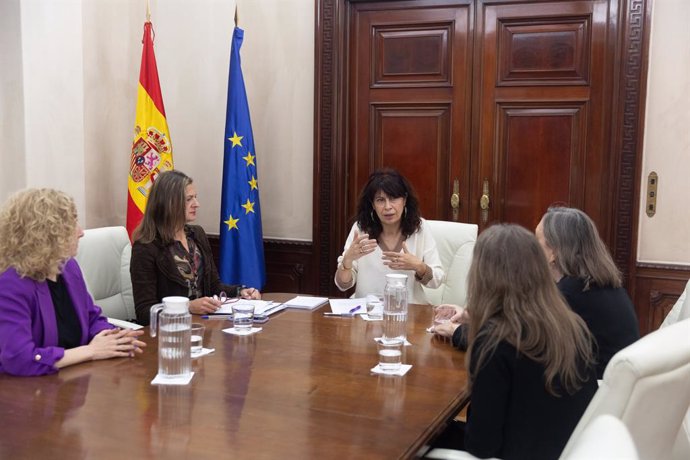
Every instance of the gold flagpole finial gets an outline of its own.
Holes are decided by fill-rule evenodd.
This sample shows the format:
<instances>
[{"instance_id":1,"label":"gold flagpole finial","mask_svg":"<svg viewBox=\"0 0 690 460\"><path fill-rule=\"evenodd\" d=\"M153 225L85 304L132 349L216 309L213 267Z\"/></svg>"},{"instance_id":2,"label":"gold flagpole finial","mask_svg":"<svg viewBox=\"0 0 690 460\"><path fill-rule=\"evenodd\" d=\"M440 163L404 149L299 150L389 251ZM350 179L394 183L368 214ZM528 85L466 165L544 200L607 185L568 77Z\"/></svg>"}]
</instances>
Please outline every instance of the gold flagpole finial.
<instances>
[{"instance_id":1,"label":"gold flagpole finial","mask_svg":"<svg viewBox=\"0 0 690 460\"><path fill-rule=\"evenodd\" d=\"M237 3L236 3L234 19L235 25L237 27L239 26L238 17L238 10Z\"/></svg>"},{"instance_id":2,"label":"gold flagpole finial","mask_svg":"<svg viewBox=\"0 0 690 460\"><path fill-rule=\"evenodd\" d=\"M149 22L150 22L150 7L149 0L147 0L146 3L146 21Z\"/></svg>"}]
</instances>

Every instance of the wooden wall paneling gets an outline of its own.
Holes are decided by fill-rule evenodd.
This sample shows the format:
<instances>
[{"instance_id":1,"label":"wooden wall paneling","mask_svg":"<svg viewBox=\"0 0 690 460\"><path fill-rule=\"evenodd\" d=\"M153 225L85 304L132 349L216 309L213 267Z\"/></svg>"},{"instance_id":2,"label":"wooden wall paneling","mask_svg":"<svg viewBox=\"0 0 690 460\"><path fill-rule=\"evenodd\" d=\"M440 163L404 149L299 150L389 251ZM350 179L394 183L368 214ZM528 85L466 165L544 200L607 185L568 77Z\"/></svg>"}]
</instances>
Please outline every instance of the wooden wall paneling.
<instances>
[{"instance_id":1,"label":"wooden wall paneling","mask_svg":"<svg viewBox=\"0 0 690 460\"><path fill-rule=\"evenodd\" d=\"M610 180L615 186L615 198L612 213L615 217L615 223L609 228L611 247L615 262L622 272L631 296L636 297L635 292L636 287L635 276L637 253L638 216L640 203L640 185L642 170L642 156L641 147L643 143L648 56L652 0L620 0L619 16L622 31L616 51L616 61L621 63L620 70L614 76L614 92L617 96L612 117L614 121L611 139L611 152L619 152L613 158Z\"/></svg>"},{"instance_id":2,"label":"wooden wall paneling","mask_svg":"<svg viewBox=\"0 0 690 460\"><path fill-rule=\"evenodd\" d=\"M316 290L319 294L328 295L337 291L332 279L336 265L337 256L340 252L338 248L344 241L347 231L344 213L346 196L345 192L347 183L344 174L347 159L343 152L345 126L344 121L344 100L347 78L342 78L346 68L347 43L345 22L350 4L345 0L316 0L315 47L315 105L313 201L314 205L313 220L313 264L316 268L317 280Z\"/></svg>"},{"instance_id":3,"label":"wooden wall paneling","mask_svg":"<svg viewBox=\"0 0 690 460\"><path fill-rule=\"evenodd\" d=\"M312 243L296 241L264 239L264 251L266 267L267 283L263 288L263 292L296 292L314 294L318 293L316 267L313 263L314 256ZM209 241L216 266L220 266L219 262L220 252L220 240L218 235L208 235Z\"/></svg>"},{"instance_id":4,"label":"wooden wall paneling","mask_svg":"<svg viewBox=\"0 0 690 460\"><path fill-rule=\"evenodd\" d=\"M267 292L290 292L310 294L317 294L315 266L312 262L313 256L311 243L305 242L274 240L264 240L264 246L266 257L266 273L267 283L264 289Z\"/></svg>"},{"instance_id":5,"label":"wooden wall paneling","mask_svg":"<svg viewBox=\"0 0 690 460\"><path fill-rule=\"evenodd\" d=\"M690 276L690 266L651 264L638 264L636 268L635 293L633 298L640 326L640 333L644 335L657 329L684 290Z\"/></svg>"}]
</instances>

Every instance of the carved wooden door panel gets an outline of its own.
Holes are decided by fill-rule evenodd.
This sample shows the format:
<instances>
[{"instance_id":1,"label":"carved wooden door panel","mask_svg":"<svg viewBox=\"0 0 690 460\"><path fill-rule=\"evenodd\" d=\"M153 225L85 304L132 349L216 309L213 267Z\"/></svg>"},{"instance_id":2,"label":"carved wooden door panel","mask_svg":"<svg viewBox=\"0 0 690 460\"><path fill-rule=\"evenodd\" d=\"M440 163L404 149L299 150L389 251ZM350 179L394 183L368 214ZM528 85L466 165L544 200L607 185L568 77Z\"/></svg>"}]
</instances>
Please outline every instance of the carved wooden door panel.
<instances>
[{"instance_id":1,"label":"carved wooden door panel","mask_svg":"<svg viewBox=\"0 0 690 460\"><path fill-rule=\"evenodd\" d=\"M422 215L428 219L467 220L469 215L466 200L469 188L471 41L468 37L471 22L469 2L458 2L453 6L428 6L432 1L413 2L389 2L354 4L350 18L350 41L348 114L349 126L346 143L347 159L347 213L350 218L355 214L358 194L372 171L383 166L394 167L409 179L419 195ZM451 195L455 191L461 200L454 209L451 205Z\"/></svg>"},{"instance_id":2,"label":"carved wooden door panel","mask_svg":"<svg viewBox=\"0 0 690 460\"><path fill-rule=\"evenodd\" d=\"M611 217L613 178L609 139L614 55L608 25L609 1L586 1L503 4L492 1L480 2L477 7L473 112L475 126L471 196L473 205L471 219L482 227L492 222L515 222L533 230L548 205L562 203L583 209L597 222L603 235L607 235Z\"/></svg>"},{"instance_id":3,"label":"carved wooden door panel","mask_svg":"<svg viewBox=\"0 0 690 460\"><path fill-rule=\"evenodd\" d=\"M615 61L615 39L610 23L609 0L533 1L469 0L465 2L436 1L355 3L350 14L347 161L347 216L354 216L358 193L371 171L382 166L394 166L410 179L420 196L423 217L479 223L481 228L493 222L514 222L533 230L547 207L557 202L581 208L596 221L603 236L609 235L614 199L616 162L612 160L610 139ZM453 210L451 197L456 190L460 198L460 208Z\"/></svg>"}]
</instances>

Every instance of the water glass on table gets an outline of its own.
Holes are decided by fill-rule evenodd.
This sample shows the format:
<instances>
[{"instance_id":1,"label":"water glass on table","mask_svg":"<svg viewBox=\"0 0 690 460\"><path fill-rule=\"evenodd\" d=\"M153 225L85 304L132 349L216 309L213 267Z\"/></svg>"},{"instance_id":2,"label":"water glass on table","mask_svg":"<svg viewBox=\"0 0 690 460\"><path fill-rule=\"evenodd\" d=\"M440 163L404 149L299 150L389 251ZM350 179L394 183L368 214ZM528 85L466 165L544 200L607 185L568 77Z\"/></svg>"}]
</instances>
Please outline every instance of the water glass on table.
<instances>
[{"instance_id":1,"label":"water glass on table","mask_svg":"<svg viewBox=\"0 0 690 460\"><path fill-rule=\"evenodd\" d=\"M383 298L375 295L367 295L366 300L366 305L367 315L370 320L381 320L383 317Z\"/></svg>"},{"instance_id":2,"label":"water glass on table","mask_svg":"<svg viewBox=\"0 0 690 460\"><path fill-rule=\"evenodd\" d=\"M241 303L232 304L233 320L233 327L238 334L250 334L253 324L254 311L255 307L251 304Z\"/></svg>"},{"instance_id":3,"label":"water glass on table","mask_svg":"<svg viewBox=\"0 0 690 460\"><path fill-rule=\"evenodd\" d=\"M404 344L403 340L398 338L388 339L384 338L377 343L378 350L379 364L380 369L384 372L394 373L400 370L402 363L402 352Z\"/></svg>"},{"instance_id":4,"label":"water glass on table","mask_svg":"<svg viewBox=\"0 0 690 460\"><path fill-rule=\"evenodd\" d=\"M205 325L198 323L192 323L191 328L191 353L192 357L198 355L202 352L203 348L203 342L205 330Z\"/></svg>"},{"instance_id":5,"label":"water glass on table","mask_svg":"<svg viewBox=\"0 0 690 460\"><path fill-rule=\"evenodd\" d=\"M437 326L443 324L448 323L451 319L457 312L456 308L453 306L445 304L434 307L433 318L432 326Z\"/></svg>"}]
</instances>

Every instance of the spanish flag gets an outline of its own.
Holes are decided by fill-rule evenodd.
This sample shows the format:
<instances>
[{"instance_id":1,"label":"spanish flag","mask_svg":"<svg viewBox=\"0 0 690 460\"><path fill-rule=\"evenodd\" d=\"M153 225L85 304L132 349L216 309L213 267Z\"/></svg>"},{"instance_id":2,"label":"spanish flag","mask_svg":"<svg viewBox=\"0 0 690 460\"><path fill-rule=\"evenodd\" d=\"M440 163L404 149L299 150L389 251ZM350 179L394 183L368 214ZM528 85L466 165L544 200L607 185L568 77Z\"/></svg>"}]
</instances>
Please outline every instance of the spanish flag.
<instances>
[{"instance_id":1,"label":"spanish flag","mask_svg":"<svg viewBox=\"0 0 690 460\"><path fill-rule=\"evenodd\" d=\"M144 25L143 48L138 89L135 124L128 183L127 230L131 238L132 233L141 221L146 205L149 190L160 172L173 169L172 145L166 119L159 81L153 45L153 30L151 22L147 21Z\"/></svg>"}]
</instances>

